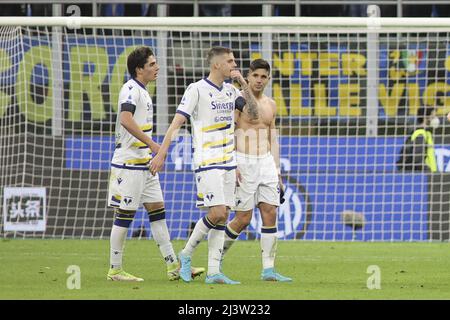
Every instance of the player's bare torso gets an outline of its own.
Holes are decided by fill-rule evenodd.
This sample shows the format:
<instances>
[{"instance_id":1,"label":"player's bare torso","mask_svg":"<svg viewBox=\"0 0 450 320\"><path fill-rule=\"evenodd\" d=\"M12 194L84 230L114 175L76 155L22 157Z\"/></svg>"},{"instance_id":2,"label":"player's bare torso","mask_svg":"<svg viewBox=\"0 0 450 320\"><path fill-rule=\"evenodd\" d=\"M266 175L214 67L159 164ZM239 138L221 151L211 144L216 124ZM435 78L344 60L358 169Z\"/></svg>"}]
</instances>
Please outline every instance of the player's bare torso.
<instances>
[{"instance_id":1,"label":"player's bare torso","mask_svg":"<svg viewBox=\"0 0 450 320\"><path fill-rule=\"evenodd\" d=\"M258 100L258 118L254 120L251 120L248 114L244 112L235 111L235 119L236 125L235 129L236 147L236 151L242 153L253 155L264 155L270 152L270 127L275 115L275 102L270 98L264 95L262 95Z\"/></svg>"}]
</instances>

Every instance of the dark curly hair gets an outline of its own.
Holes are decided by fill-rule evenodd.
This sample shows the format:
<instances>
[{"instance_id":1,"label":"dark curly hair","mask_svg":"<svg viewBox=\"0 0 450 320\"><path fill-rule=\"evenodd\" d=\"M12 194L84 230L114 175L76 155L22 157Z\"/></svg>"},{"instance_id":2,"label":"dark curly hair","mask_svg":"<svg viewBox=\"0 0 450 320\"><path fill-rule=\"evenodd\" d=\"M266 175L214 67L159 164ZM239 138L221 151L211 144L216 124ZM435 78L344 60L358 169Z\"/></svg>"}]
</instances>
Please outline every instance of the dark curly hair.
<instances>
[{"instance_id":1,"label":"dark curly hair","mask_svg":"<svg viewBox=\"0 0 450 320\"><path fill-rule=\"evenodd\" d=\"M127 66L129 74L134 78L136 77L136 68L143 68L144 66L147 62L148 57L152 56L154 55L153 50L148 47L146 47L142 46L144 47L139 47L137 48L128 55L127 62Z\"/></svg>"}]
</instances>

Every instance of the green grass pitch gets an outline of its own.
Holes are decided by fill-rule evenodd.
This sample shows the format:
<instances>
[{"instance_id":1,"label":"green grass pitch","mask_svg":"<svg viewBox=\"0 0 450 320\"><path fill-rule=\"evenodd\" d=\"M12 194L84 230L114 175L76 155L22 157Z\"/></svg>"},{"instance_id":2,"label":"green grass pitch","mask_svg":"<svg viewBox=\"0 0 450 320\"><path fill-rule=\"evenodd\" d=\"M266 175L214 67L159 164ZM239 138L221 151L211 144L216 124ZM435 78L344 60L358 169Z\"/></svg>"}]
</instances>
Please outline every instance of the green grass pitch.
<instances>
[{"instance_id":1,"label":"green grass pitch","mask_svg":"<svg viewBox=\"0 0 450 320\"><path fill-rule=\"evenodd\" d=\"M222 268L230 278L243 282L239 286L206 285L203 276L188 284L181 281L170 282L166 279L165 265L153 240L127 240L124 261L124 270L144 278L145 282L137 283L110 282L106 280L109 258L109 240L0 240L0 263L4 274L0 279L0 299L170 299L190 300L194 299L231 300L236 299L253 300L262 299L275 300L308 299L450 299L450 264L450 243L387 243L279 241L276 265L278 271L294 279L293 283L264 282L259 279L261 264L259 241L238 241L230 251ZM81 289L67 289L67 268L72 265L79 266L81 271ZM380 268L380 289L367 289L367 281L371 274L367 273L367 268L373 264ZM207 246L205 240L197 249L193 258L193 266L207 266ZM173 241L177 253L185 241Z\"/></svg>"}]
</instances>

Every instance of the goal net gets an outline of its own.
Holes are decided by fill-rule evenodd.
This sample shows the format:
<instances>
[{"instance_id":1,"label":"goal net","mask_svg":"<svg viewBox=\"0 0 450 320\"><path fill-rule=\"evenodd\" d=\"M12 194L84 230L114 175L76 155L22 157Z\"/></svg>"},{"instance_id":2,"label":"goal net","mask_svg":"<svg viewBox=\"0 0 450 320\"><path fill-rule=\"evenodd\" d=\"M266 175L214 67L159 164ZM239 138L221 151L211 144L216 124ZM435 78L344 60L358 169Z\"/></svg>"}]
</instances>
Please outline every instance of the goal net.
<instances>
[{"instance_id":1,"label":"goal net","mask_svg":"<svg viewBox=\"0 0 450 320\"><path fill-rule=\"evenodd\" d=\"M107 191L118 105L118 92L127 78L126 57L136 46L146 45L153 49L160 67L158 80L147 87L154 103L155 140L161 142L186 86L208 75L205 54L210 47L218 45L232 48L240 68L245 74L252 59L261 58L268 60L273 68L271 80L265 92L277 102L282 172L286 190L286 201L278 210L278 234L280 239L381 241L424 241L449 239L450 169L450 146L446 116L450 109L450 72L449 19L295 18L79 18L5 18L0 21L0 163L1 209L0 232L5 237L84 238L107 238L115 215L107 205ZM186 239L195 222L205 213L195 207L196 190L191 165L191 138L188 124L172 144L164 171L160 176L166 207L168 225L173 239ZM399 170L396 164L406 139L420 124L420 111L423 106L433 107L440 124L432 129L437 172ZM129 232L129 237L151 238L147 214L140 208ZM250 226L240 239L254 239L259 237L261 222L257 208Z\"/></svg>"}]
</instances>

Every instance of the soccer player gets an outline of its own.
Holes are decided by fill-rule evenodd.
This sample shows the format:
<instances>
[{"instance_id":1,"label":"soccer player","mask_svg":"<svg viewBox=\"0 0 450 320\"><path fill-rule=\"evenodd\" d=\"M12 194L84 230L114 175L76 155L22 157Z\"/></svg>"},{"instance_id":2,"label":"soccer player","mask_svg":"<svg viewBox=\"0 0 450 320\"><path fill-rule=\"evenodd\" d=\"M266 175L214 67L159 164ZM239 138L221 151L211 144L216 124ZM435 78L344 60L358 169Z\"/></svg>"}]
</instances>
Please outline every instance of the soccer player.
<instances>
[{"instance_id":1,"label":"soccer player","mask_svg":"<svg viewBox=\"0 0 450 320\"><path fill-rule=\"evenodd\" d=\"M157 153L160 146L152 140L153 114L153 105L152 100L146 88L147 84L157 78L159 68L152 50L147 47L139 47L129 54L127 61L128 71L132 78L122 86L119 96L118 115L116 125L116 141L114 154L112 159L108 198L110 206L115 208L115 218L110 237L110 263L111 267L107 275L107 279L117 281L143 281L143 279L125 272L122 268L122 258L126 236L130 225L139 206L142 202L147 211L151 226L151 232L167 265L167 275L170 281L179 279L179 263L172 246L165 218L164 203L158 175L151 175L148 165L152 157L152 152ZM204 272L204 267L193 270L195 276L199 275Z\"/></svg>"},{"instance_id":2,"label":"soccer player","mask_svg":"<svg viewBox=\"0 0 450 320\"><path fill-rule=\"evenodd\" d=\"M197 222L193 231L184 248L179 255L181 265L180 276L186 283L191 281L190 265L193 252L204 237L208 234L208 269L205 283L240 284L225 276L220 269L221 254L224 242L224 230L229 214L228 210L235 205L236 169L234 138L234 113L235 109L246 112L253 118L257 118L257 108L255 99L251 94L245 81L237 67L233 53L230 49L222 47L214 47L209 50L207 58L210 68L208 77L189 85L185 92L159 151L151 163L151 171L155 173L161 170L172 139L175 133L187 119L191 120L194 152L195 179L197 188L197 206L207 208L207 214ZM223 82L230 77L239 82L243 89L242 94L231 84Z\"/></svg>"},{"instance_id":3,"label":"soccer player","mask_svg":"<svg viewBox=\"0 0 450 320\"><path fill-rule=\"evenodd\" d=\"M277 208L280 204L280 190L284 190L281 177L280 168L279 147L275 124L276 114L276 105L274 100L265 95L263 91L270 79L270 66L268 62L262 59L257 59L251 62L247 78L249 89L257 100L259 119L253 119L245 112L235 112L236 129L235 134L238 177L238 186L236 192L236 215L227 225L225 231L225 241L223 255L228 251L238 236L250 223L254 207L259 207L263 225L261 230L262 268L261 280L288 282L293 280L276 272L274 268L277 240Z\"/></svg>"}]
</instances>

